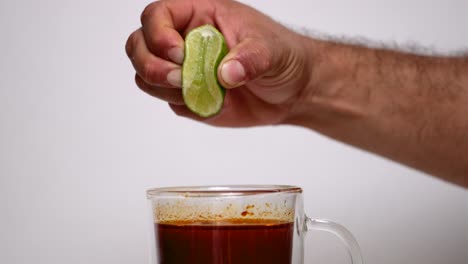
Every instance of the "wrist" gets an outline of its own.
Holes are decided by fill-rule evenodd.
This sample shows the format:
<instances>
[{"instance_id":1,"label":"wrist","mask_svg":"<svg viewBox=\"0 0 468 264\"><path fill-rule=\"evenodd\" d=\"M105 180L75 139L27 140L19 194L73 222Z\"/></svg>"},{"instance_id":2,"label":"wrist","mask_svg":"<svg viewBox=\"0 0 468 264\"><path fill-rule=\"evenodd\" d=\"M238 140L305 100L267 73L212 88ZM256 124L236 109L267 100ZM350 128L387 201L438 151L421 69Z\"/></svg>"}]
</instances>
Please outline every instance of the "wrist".
<instances>
[{"instance_id":1,"label":"wrist","mask_svg":"<svg viewBox=\"0 0 468 264\"><path fill-rule=\"evenodd\" d=\"M304 83L302 89L290 110L289 116L285 120L284 124L290 124L302 126L320 130L325 129L319 126L329 125L338 120L341 122L345 118L355 118L363 115L362 107L366 104L362 100L362 96L359 96L356 89L352 89L357 72L355 68L358 63L359 58L363 55L355 47L341 44L318 40L303 35L303 41L302 41L307 63L305 67L305 73L308 77Z\"/></svg>"},{"instance_id":2,"label":"wrist","mask_svg":"<svg viewBox=\"0 0 468 264\"><path fill-rule=\"evenodd\" d=\"M311 127L311 120L315 120L314 115L321 115L313 109L316 107L314 102L319 89L325 89L324 86L323 76L318 76L323 74L324 69L321 68L327 66L322 62L324 46L323 43L307 36L301 35L301 40L300 42L305 62L303 73L304 77L302 78L301 89L292 105L291 105L288 117L284 121L285 124L300 125L298 126Z\"/></svg>"}]
</instances>

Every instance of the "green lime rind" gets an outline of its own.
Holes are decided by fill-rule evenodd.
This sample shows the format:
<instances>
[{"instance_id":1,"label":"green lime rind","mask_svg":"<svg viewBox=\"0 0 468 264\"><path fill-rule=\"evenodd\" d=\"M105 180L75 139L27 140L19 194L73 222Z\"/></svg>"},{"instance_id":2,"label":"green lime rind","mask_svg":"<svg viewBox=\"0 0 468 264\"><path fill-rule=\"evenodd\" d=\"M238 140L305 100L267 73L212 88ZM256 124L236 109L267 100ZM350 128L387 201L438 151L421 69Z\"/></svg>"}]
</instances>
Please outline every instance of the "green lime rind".
<instances>
[{"instance_id":1,"label":"green lime rind","mask_svg":"<svg viewBox=\"0 0 468 264\"><path fill-rule=\"evenodd\" d=\"M187 34L185 41L185 56L182 68L182 90L184 102L189 109L196 114L202 117L210 117L218 114L221 110L224 102L225 90L219 82L217 78L217 70L221 61L228 52L228 49L223 35L214 27L210 25L205 25L194 29Z\"/></svg>"}]
</instances>

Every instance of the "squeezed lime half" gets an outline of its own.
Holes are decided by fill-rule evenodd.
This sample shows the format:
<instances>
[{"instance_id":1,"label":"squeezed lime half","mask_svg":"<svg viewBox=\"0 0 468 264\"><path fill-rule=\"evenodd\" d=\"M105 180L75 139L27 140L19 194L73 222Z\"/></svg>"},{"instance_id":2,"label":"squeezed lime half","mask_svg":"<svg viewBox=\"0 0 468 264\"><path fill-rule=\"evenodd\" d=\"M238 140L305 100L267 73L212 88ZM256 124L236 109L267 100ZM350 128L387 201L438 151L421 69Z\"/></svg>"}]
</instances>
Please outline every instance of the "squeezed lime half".
<instances>
[{"instance_id":1,"label":"squeezed lime half","mask_svg":"<svg viewBox=\"0 0 468 264\"><path fill-rule=\"evenodd\" d=\"M191 30L185 38L185 55L182 70L182 89L184 101L187 107L193 112L202 117L209 117L217 114L222 109L225 93L224 89L219 82L217 78L217 69L221 61L228 51L224 37L216 28L211 25L205 25Z\"/></svg>"}]
</instances>

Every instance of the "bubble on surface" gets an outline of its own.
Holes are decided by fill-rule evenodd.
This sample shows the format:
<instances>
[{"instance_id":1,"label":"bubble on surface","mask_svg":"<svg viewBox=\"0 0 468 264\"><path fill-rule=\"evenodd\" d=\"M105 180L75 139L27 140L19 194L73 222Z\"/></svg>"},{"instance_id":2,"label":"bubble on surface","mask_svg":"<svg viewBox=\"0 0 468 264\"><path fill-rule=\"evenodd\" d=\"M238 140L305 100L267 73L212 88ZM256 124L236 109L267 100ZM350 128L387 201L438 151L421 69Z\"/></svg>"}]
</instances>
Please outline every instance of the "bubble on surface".
<instances>
[{"instance_id":1,"label":"bubble on surface","mask_svg":"<svg viewBox=\"0 0 468 264\"><path fill-rule=\"evenodd\" d=\"M231 201L229 202L216 200L204 202L196 201L196 199L180 199L175 201L156 201L153 203L154 221L157 223L178 223L193 224L233 222L240 225L245 219L245 223L264 222L293 222L294 218L294 199L285 199L284 201L270 202L259 202Z\"/></svg>"}]
</instances>

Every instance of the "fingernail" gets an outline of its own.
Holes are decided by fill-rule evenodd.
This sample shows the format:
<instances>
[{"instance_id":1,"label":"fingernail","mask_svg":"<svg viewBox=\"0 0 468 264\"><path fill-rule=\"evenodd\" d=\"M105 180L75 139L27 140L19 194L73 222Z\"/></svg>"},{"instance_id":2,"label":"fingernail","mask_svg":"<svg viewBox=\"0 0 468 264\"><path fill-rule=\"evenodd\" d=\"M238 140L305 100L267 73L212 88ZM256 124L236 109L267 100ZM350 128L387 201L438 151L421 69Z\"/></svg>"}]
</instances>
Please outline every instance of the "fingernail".
<instances>
[{"instance_id":1,"label":"fingernail","mask_svg":"<svg viewBox=\"0 0 468 264\"><path fill-rule=\"evenodd\" d=\"M245 75L245 70L241 63L239 61L235 60L231 60L224 63L221 68L221 77L224 81L226 83L231 86L235 87L241 85L245 81L246 73Z\"/></svg>"},{"instance_id":2,"label":"fingernail","mask_svg":"<svg viewBox=\"0 0 468 264\"><path fill-rule=\"evenodd\" d=\"M176 87L181 87L181 69L174 69L168 73L167 78L168 83Z\"/></svg>"},{"instance_id":3,"label":"fingernail","mask_svg":"<svg viewBox=\"0 0 468 264\"><path fill-rule=\"evenodd\" d=\"M173 47L168 51L168 55L169 59L178 64L182 64L184 59L184 52L182 48L178 47Z\"/></svg>"}]
</instances>

